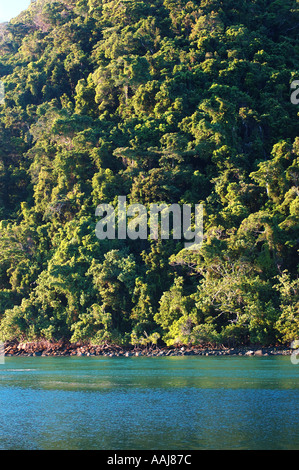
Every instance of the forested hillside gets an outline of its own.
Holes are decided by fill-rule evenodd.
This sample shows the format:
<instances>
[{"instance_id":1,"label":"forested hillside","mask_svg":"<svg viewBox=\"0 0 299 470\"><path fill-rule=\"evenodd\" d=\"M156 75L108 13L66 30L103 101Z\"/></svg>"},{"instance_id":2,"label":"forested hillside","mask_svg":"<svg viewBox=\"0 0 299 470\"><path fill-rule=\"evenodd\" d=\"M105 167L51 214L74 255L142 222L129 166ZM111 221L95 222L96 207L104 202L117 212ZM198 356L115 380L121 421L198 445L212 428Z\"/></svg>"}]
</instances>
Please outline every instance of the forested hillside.
<instances>
[{"instance_id":1,"label":"forested hillside","mask_svg":"<svg viewBox=\"0 0 299 470\"><path fill-rule=\"evenodd\" d=\"M24 13L0 28L0 79L5 83L5 104L0 105L0 329L2 340L52 340L89 341L95 344L107 342L125 345L168 344L286 344L299 337L298 245L299 185L298 105L291 103L291 83L299 77L299 10L297 0L36 0ZM199 251L184 250L184 243L177 240L97 240L95 208L102 202L116 206L118 196L126 196L129 203L204 204L204 243Z\"/></svg>"}]
</instances>

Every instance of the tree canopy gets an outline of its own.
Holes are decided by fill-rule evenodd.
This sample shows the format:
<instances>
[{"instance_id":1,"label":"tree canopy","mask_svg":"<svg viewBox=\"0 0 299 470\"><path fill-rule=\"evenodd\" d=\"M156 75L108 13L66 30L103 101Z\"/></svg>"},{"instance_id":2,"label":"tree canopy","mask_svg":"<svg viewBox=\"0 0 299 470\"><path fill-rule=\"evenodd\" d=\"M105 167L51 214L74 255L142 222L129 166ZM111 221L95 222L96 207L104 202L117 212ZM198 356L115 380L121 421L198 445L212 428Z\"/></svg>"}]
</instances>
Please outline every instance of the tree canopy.
<instances>
[{"instance_id":1,"label":"tree canopy","mask_svg":"<svg viewBox=\"0 0 299 470\"><path fill-rule=\"evenodd\" d=\"M266 345L289 343L299 337L298 225L299 205L298 199L299 168L298 106L291 102L291 83L299 76L298 3L294 0L58 0L36 0L18 17L0 26L0 78L5 84L5 103L0 105L0 332L3 340L65 339L70 341L113 342L120 344L219 344L232 345L254 343ZM118 196L126 196L130 203L204 204L204 242L199 252L186 251L181 240L98 240L95 233L97 205L103 203L115 206Z\"/></svg>"}]
</instances>

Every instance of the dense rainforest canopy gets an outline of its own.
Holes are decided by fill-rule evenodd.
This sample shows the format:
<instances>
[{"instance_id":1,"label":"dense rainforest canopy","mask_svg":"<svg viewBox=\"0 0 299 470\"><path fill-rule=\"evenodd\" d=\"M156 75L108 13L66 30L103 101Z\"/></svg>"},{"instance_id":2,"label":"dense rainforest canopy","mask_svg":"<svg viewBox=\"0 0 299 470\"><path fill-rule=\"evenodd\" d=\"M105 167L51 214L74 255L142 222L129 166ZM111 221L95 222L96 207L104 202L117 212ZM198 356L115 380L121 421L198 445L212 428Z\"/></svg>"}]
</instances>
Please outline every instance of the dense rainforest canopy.
<instances>
[{"instance_id":1,"label":"dense rainforest canopy","mask_svg":"<svg viewBox=\"0 0 299 470\"><path fill-rule=\"evenodd\" d=\"M69 340L95 343L111 342L123 345L174 344L286 344L299 337L298 229L299 201L298 197L299 167L298 106L291 101L291 83L299 78L299 9L296 0L38 0L11 22L0 25L0 78L5 85L5 103L0 105L0 330L2 340ZM181 240L98 240L95 234L96 221L95 210L100 203L116 204L119 195L126 196L129 203L204 204L204 243L199 251L185 250Z\"/></svg>"}]
</instances>

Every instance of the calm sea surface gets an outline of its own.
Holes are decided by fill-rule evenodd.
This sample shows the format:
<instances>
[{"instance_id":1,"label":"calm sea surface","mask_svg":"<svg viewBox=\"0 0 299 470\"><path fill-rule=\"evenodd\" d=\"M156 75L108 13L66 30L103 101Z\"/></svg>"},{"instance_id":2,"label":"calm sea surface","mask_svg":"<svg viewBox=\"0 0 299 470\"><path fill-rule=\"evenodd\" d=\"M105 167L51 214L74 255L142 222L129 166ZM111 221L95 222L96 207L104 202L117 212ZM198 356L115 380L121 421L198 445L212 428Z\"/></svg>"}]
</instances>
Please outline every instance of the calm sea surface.
<instances>
[{"instance_id":1,"label":"calm sea surface","mask_svg":"<svg viewBox=\"0 0 299 470\"><path fill-rule=\"evenodd\" d=\"M137 450L250 449L299 449L299 365L293 365L288 357L269 356L265 357L164 357L148 358L144 357L120 358L86 357L8 357L0 367L0 399L1 409L0 432L0 450L7 450L76 450Z\"/></svg>"}]
</instances>

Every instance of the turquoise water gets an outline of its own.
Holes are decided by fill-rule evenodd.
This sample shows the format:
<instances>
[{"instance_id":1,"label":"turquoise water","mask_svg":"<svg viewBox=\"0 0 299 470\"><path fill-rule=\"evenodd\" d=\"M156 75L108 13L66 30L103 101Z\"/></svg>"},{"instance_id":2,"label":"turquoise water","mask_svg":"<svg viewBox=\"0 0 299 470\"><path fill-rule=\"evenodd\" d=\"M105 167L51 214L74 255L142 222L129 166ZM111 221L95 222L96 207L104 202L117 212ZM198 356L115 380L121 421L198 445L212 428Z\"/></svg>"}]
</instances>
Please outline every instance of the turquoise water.
<instances>
[{"instance_id":1,"label":"turquoise water","mask_svg":"<svg viewBox=\"0 0 299 470\"><path fill-rule=\"evenodd\" d=\"M8 357L0 368L0 400L1 408L0 433L0 450L133 450L249 449L299 449L299 365L293 365L288 357L189 357L159 357L155 358L139 357L124 358L86 357Z\"/></svg>"}]
</instances>

